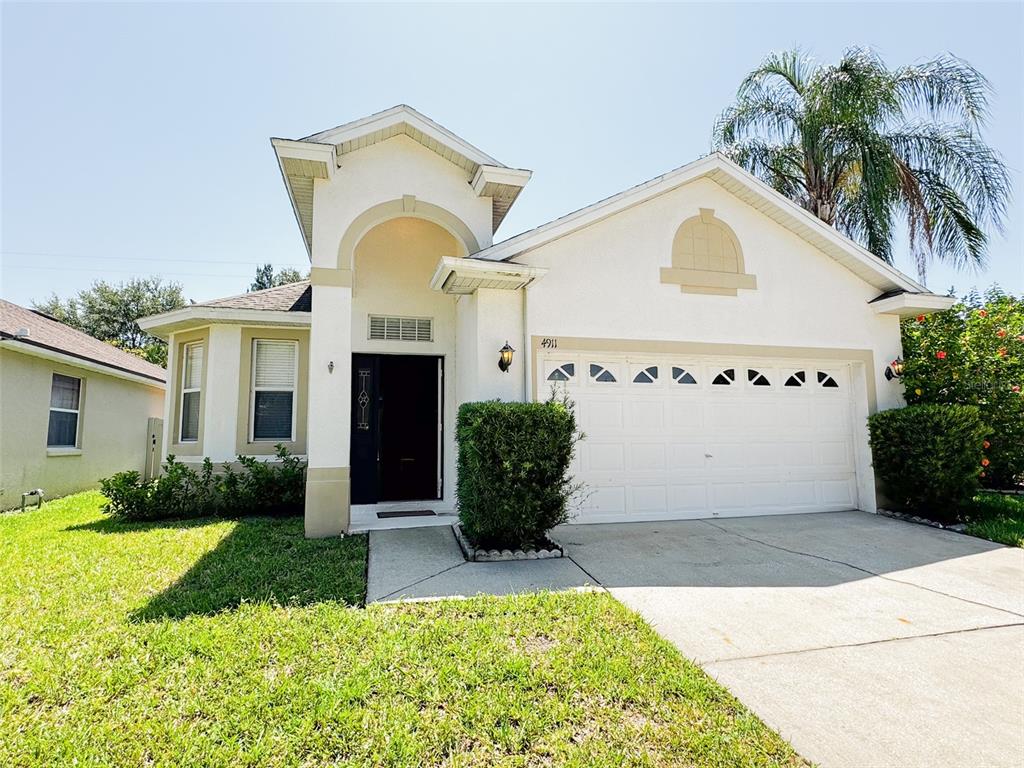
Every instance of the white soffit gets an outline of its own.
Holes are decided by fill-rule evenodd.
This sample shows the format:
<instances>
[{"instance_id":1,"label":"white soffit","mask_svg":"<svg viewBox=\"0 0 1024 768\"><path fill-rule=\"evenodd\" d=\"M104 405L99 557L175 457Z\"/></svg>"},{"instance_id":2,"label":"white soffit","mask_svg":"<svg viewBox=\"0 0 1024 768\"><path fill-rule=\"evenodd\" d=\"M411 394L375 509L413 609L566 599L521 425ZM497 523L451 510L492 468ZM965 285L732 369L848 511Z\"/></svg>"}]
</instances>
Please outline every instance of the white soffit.
<instances>
[{"instance_id":1,"label":"white soffit","mask_svg":"<svg viewBox=\"0 0 1024 768\"><path fill-rule=\"evenodd\" d=\"M927 289L812 215L719 153L713 154L536 228L484 249L472 256L476 259L500 261L513 258L698 179L706 177L807 241L882 292L899 291L928 294Z\"/></svg>"},{"instance_id":2,"label":"white soffit","mask_svg":"<svg viewBox=\"0 0 1024 768\"><path fill-rule=\"evenodd\" d=\"M472 294L479 288L486 288L508 290L519 290L547 273L548 269L504 262L498 263L451 257L441 257L429 286L434 290L449 294Z\"/></svg>"},{"instance_id":3,"label":"white soffit","mask_svg":"<svg viewBox=\"0 0 1024 768\"><path fill-rule=\"evenodd\" d=\"M311 312L229 308L194 305L185 308L143 318L138 321L140 328L166 340L169 334L182 330L218 323L266 326L309 327L311 323Z\"/></svg>"},{"instance_id":4,"label":"white soffit","mask_svg":"<svg viewBox=\"0 0 1024 768\"><path fill-rule=\"evenodd\" d=\"M875 313L897 315L902 317L924 315L948 309L956 303L956 298L927 293L920 294L908 293L901 293L896 295L877 299L869 303Z\"/></svg>"}]
</instances>

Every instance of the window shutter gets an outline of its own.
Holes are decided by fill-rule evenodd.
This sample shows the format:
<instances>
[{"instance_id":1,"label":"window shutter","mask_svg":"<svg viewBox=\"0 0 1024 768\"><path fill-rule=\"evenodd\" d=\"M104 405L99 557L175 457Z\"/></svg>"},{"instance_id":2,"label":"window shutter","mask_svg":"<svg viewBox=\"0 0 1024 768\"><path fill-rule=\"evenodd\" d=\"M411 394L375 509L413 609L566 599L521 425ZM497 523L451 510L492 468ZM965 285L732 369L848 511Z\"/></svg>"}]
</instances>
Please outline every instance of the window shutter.
<instances>
[{"instance_id":1,"label":"window shutter","mask_svg":"<svg viewBox=\"0 0 1024 768\"><path fill-rule=\"evenodd\" d=\"M297 345L294 341L255 340L255 387L271 389L293 389L295 384L295 370Z\"/></svg>"}]
</instances>

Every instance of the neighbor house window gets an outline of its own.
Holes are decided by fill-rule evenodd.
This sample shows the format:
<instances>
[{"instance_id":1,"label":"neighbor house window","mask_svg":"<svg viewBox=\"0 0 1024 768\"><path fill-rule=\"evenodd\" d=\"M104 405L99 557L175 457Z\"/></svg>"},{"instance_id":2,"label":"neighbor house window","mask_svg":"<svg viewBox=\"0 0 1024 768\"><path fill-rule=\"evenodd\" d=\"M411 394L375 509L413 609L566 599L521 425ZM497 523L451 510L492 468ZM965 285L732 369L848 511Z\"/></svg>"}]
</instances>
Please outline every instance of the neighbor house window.
<instances>
[{"instance_id":1,"label":"neighbor house window","mask_svg":"<svg viewBox=\"0 0 1024 768\"><path fill-rule=\"evenodd\" d=\"M180 435L181 442L192 442L197 441L199 436L201 389L204 359L204 347L202 343L190 343L183 346L183 354L181 412Z\"/></svg>"},{"instance_id":2,"label":"neighbor house window","mask_svg":"<svg viewBox=\"0 0 1024 768\"><path fill-rule=\"evenodd\" d=\"M81 388L81 379L60 374L54 373L52 378L47 443L47 447L77 447Z\"/></svg>"},{"instance_id":3,"label":"neighbor house window","mask_svg":"<svg viewBox=\"0 0 1024 768\"><path fill-rule=\"evenodd\" d=\"M255 339L253 343L253 363L251 395L251 432L253 441L294 441L294 430L295 397L297 374L298 346L297 341Z\"/></svg>"}]
</instances>

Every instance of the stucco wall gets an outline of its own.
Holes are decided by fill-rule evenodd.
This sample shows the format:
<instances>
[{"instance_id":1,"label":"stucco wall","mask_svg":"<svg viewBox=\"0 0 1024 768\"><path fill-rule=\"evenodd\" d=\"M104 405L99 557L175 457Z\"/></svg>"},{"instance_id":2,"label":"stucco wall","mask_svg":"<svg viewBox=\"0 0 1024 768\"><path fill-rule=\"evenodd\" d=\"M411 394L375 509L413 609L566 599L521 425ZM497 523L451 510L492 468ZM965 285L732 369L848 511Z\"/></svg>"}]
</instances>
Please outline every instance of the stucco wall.
<instances>
[{"instance_id":1,"label":"stucco wall","mask_svg":"<svg viewBox=\"0 0 1024 768\"><path fill-rule=\"evenodd\" d=\"M792 233L709 180L699 180L527 253L516 261L550 269L549 273L527 289L526 337L538 336L687 341L752 345L864 349L873 352L872 370L880 410L902 405L900 385L884 380L884 364L900 354L899 322L895 316L876 315L867 304L880 292ZM734 230L743 251L746 272L756 276L756 290L739 290L736 297L681 293L679 286L660 282L660 268L671 266L672 241L681 222L698 214L699 208L709 208Z\"/></svg>"},{"instance_id":2,"label":"stucco wall","mask_svg":"<svg viewBox=\"0 0 1024 768\"><path fill-rule=\"evenodd\" d=\"M148 417L163 417L164 389L7 350L0 350L0 486L4 490L0 500L0 510L18 506L22 492L41 486L48 499L97 486L100 479L122 470L144 470ZM83 379L79 431L81 452L71 455L48 455L47 442L51 380L54 372Z\"/></svg>"},{"instance_id":3,"label":"stucco wall","mask_svg":"<svg viewBox=\"0 0 1024 768\"><path fill-rule=\"evenodd\" d=\"M445 480L444 499L451 502L456 452L453 428L456 409L456 379L459 374L459 360L456 355L456 298L430 289L430 281L440 257L454 253L456 239L441 227L431 222L414 218L396 218L376 226L365 235L355 249L352 297L352 353L369 353L431 355L444 357L444 424L442 447ZM433 342L368 340L368 318L369 314L433 318ZM350 421L334 425L347 435Z\"/></svg>"},{"instance_id":4,"label":"stucco wall","mask_svg":"<svg viewBox=\"0 0 1024 768\"><path fill-rule=\"evenodd\" d=\"M476 196L471 187L468 172L454 165L407 136L398 136L344 156L331 180L316 180L314 194L313 267L336 268L340 242L352 224L361 214L377 205L410 196L448 211L466 225L473 234L480 249L491 244L491 200ZM353 233L358 242L366 232ZM458 256L467 254L454 251L444 255ZM368 229L378 222L369 222Z\"/></svg>"}]
</instances>

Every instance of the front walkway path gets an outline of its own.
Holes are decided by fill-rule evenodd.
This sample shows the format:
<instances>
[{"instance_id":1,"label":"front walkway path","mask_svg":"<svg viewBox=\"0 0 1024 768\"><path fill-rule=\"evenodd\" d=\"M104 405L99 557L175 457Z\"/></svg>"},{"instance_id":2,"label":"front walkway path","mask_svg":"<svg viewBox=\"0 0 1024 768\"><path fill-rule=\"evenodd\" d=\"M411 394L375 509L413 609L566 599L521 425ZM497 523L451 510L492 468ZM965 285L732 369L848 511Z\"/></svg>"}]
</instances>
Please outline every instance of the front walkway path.
<instances>
[{"instance_id":1,"label":"front walkway path","mask_svg":"<svg viewBox=\"0 0 1024 768\"><path fill-rule=\"evenodd\" d=\"M538 590L564 590L594 585L595 581L568 558L494 563L470 563L465 560L451 528L447 526L370 531L367 595L367 602L469 596L481 593L499 595Z\"/></svg>"},{"instance_id":2,"label":"front walkway path","mask_svg":"<svg viewBox=\"0 0 1024 768\"><path fill-rule=\"evenodd\" d=\"M821 765L866 768L953 766L992 768L1024 765L1024 550L1003 547L969 537L857 512L702 521L566 526L554 533L571 558L494 564L466 564L449 528L370 532L369 600L432 597L600 586L640 613L659 633L700 664L807 758Z\"/></svg>"}]
</instances>

